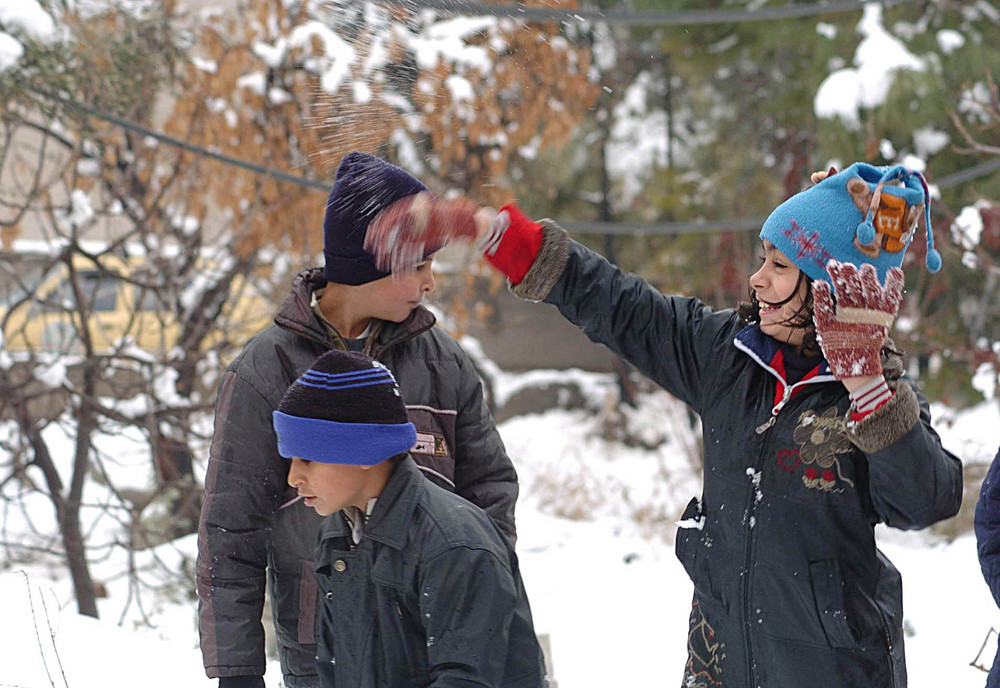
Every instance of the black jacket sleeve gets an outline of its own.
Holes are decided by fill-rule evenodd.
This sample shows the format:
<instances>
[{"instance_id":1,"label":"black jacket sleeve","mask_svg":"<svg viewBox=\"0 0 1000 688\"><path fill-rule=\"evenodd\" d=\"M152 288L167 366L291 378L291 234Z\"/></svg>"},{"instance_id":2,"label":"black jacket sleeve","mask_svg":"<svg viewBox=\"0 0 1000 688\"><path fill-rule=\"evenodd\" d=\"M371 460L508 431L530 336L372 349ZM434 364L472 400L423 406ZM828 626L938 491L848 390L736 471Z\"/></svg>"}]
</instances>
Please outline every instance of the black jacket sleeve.
<instances>
[{"instance_id":1,"label":"black jacket sleeve","mask_svg":"<svg viewBox=\"0 0 1000 688\"><path fill-rule=\"evenodd\" d=\"M277 468L285 462L275 460L276 444L271 417L272 407L239 372L239 367L231 367L224 377L217 397L214 435L210 451L198 538L197 585L199 600L199 632L204 664L208 677L263 675L265 670L264 632L260 621L264 598L268 539L272 518L283 492L285 477Z\"/></svg>"},{"instance_id":2,"label":"black jacket sleeve","mask_svg":"<svg viewBox=\"0 0 1000 688\"><path fill-rule=\"evenodd\" d=\"M457 344L461 379L457 382L459 390L459 407L457 411L455 434L455 478L456 492L486 511L513 544L516 538L514 510L519 488L515 469L507 453L484 398L482 382L470 358Z\"/></svg>"},{"instance_id":3,"label":"black jacket sleeve","mask_svg":"<svg viewBox=\"0 0 1000 688\"><path fill-rule=\"evenodd\" d=\"M664 295L638 276L625 273L598 254L571 240L555 223L543 220L543 246L523 281L511 289L522 298L543 300L556 306L565 317L580 328L593 341L603 344L637 367L640 371L697 411L701 411L700 392L706 388L703 378L711 368L710 352L722 350L716 343L721 338L731 338L734 333L735 314L730 311L715 312L697 299Z\"/></svg>"},{"instance_id":4,"label":"black jacket sleeve","mask_svg":"<svg viewBox=\"0 0 1000 688\"><path fill-rule=\"evenodd\" d=\"M873 506L880 520L893 527L904 529L920 529L956 514L961 504L963 489L963 478L960 460L942 447L939 437L932 427L928 402L904 376L889 383L894 393L891 400L857 423L848 423L848 434L852 442L867 455L869 470L869 489Z\"/></svg>"},{"instance_id":5,"label":"black jacket sleeve","mask_svg":"<svg viewBox=\"0 0 1000 688\"><path fill-rule=\"evenodd\" d=\"M997 604L1000 605L1000 452L998 452L992 463L982 484L975 510L974 524L977 542L978 556L983 575Z\"/></svg>"}]
</instances>

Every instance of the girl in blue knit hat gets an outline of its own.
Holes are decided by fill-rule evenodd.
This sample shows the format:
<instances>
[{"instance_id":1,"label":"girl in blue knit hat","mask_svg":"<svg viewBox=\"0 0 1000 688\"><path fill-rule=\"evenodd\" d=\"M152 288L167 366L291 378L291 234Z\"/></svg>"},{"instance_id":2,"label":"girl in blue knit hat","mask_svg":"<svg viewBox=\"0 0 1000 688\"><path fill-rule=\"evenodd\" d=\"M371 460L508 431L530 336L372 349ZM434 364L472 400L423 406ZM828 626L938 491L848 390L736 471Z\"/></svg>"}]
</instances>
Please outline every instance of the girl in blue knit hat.
<instances>
[{"instance_id":1,"label":"girl in blue knit hat","mask_svg":"<svg viewBox=\"0 0 1000 688\"><path fill-rule=\"evenodd\" d=\"M900 688L906 685L901 580L898 571L876 547L873 527L880 522L902 529L923 528L957 513L963 492L960 461L944 449L931 425L928 404L904 372L902 358L887 337L903 294L902 258L917 231L926 232L928 269L940 268L929 224L929 196L922 175L902 167L880 168L858 162L839 173L817 175L816 184L777 207L761 229L761 266L748 280L751 301L734 310L716 310L693 298L664 295L637 276L627 274L574 240L552 220L531 221L515 205L504 206L482 239L487 260L508 277L512 292L523 298L550 303L595 341L606 345L702 416L704 443L703 494L689 502L676 537L676 552L695 586L682 685L688 688L849 688ZM419 245L403 249L385 232L374 252L384 258L420 251Z\"/></svg>"}]
</instances>

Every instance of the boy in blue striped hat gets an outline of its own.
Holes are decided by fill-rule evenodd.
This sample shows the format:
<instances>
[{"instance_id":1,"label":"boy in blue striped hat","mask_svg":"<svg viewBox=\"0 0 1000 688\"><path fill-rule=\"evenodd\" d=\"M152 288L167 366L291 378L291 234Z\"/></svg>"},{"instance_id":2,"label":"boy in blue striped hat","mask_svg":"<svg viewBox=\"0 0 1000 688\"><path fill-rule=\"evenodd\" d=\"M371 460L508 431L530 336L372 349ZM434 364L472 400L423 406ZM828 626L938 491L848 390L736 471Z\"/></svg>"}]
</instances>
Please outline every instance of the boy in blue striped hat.
<instances>
[{"instance_id":1,"label":"boy in blue striped hat","mask_svg":"<svg viewBox=\"0 0 1000 688\"><path fill-rule=\"evenodd\" d=\"M307 505L326 518L320 531L315 571L320 597L317 631L317 672L322 686L350 685L362 688L384 686L470 685L511 688L537 688L545 684L544 663L513 548L484 510L425 479L408 453L417 438L395 379L385 366L360 353L332 350L318 358L288 389L273 417L280 455L292 461L287 480Z\"/></svg>"}]
</instances>

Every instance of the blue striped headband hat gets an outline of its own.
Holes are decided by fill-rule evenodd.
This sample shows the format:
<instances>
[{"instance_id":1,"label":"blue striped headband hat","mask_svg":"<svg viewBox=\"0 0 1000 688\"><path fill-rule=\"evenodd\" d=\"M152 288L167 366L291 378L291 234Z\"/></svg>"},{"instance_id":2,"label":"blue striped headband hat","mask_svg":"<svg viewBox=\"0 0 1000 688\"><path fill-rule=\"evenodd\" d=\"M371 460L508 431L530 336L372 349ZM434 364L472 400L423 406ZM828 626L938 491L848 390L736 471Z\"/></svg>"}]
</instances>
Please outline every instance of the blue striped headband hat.
<instances>
[{"instance_id":1,"label":"blue striped headband hat","mask_svg":"<svg viewBox=\"0 0 1000 688\"><path fill-rule=\"evenodd\" d=\"M273 416L279 454L287 459L296 458L323 463L371 466L411 449L416 441L416 429L408 420L405 405L398 386L390 371L382 364L360 353L332 350L319 357L287 390Z\"/></svg>"},{"instance_id":2,"label":"blue striped headband hat","mask_svg":"<svg viewBox=\"0 0 1000 688\"><path fill-rule=\"evenodd\" d=\"M793 196L777 207L766 220L759 237L767 240L813 280L830 280L826 267L831 259L860 266L865 263L874 265L883 284L889 268L901 266L904 254L922 221L927 243L926 266L931 273L941 268L941 256L934 248L930 217L930 195L925 179L920 173L901 166L879 167L857 161L839 173L832 174L813 186Z\"/></svg>"}]
</instances>

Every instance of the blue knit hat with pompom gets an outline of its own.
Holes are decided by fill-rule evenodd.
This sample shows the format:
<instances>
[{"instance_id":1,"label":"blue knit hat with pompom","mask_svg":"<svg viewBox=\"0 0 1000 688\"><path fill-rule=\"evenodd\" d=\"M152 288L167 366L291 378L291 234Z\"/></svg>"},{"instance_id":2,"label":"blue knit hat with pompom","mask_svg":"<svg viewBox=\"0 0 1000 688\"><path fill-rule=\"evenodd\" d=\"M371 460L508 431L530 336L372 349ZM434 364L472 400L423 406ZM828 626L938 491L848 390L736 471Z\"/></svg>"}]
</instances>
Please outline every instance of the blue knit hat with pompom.
<instances>
[{"instance_id":1,"label":"blue knit hat with pompom","mask_svg":"<svg viewBox=\"0 0 1000 688\"><path fill-rule=\"evenodd\" d=\"M768 240L811 279L830 280L826 266L831 259L860 266L867 262L875 267L883 283L890 268L901 266L904 254L922 219L926 233L927 246L926 265L930 272L937 272L941 266L941 256L934 248L930 217L930 195L925 179L920 173L901 166L878 166L857 162L840 172L829 176L817 184L795 195L777 207L766 220L759 237Z\"/></svg>"}]
</instances>

